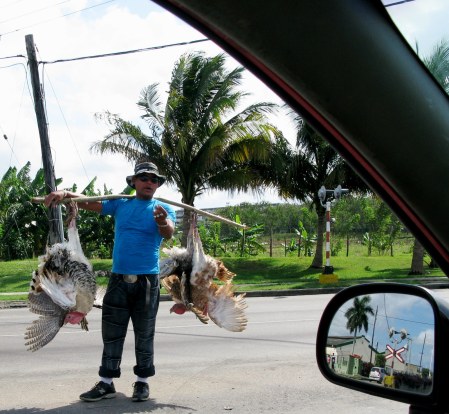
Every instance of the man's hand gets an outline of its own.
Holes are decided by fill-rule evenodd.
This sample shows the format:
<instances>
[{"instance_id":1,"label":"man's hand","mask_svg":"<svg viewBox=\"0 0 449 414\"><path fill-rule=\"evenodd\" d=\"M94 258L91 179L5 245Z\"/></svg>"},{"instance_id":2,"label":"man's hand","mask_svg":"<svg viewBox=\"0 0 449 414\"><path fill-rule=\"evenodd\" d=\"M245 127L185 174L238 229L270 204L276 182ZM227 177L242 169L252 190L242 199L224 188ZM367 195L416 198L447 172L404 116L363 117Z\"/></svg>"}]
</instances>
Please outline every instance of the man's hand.
<instances>
[{"instance_id":1,"label":"man's hand","mask_svg":"<svg viewBox=\"0 0 449 414\"><path fill-rule=\"evenodd\" d=\"M167 218L168 214L166 210L161 206L157 205L153 211L154 217L160 233L165 239L169 239L172 237L174 230L174 226L171 220Z\"/></svg>"},{"instance_id":2,"label":"man's hand","mask_svg":"<svg viewBox=\"0 0 449 414\"><path fill-rule=\"evenodd\" d=\"M67 197L67 191L63 191L61 190L59 191L54 191L50 193L45 197L44 201L44 205L47 207L57 207L57 206L63 199Z\"/></svg>"}]
</instances>

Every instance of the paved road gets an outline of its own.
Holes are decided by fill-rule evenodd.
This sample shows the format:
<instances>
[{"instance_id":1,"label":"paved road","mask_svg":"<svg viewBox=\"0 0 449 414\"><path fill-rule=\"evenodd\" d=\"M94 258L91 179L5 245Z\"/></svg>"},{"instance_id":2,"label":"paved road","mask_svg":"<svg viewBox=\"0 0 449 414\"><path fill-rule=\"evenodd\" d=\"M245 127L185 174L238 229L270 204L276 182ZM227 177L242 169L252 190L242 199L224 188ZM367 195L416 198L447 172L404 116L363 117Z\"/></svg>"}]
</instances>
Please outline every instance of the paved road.
<instances>
[{"instance_id":1,"label":"paved road","mask_svg":"<svg viewBox=\"0 0 449 414\"><path fill-rule=\"evenodd\" d=\"M35 317L25 308L0 310L0 413L30 414L44 411L51 414L89 412L114 414L123 413L239 413L283 413L346 414L363 410L364 414L388 412L392 414L409 412L407 405L361 394L329 383L320 374L315 361L315 336L321 314L332 294L301 296L248 298L248 329L242 333L230 333L212 325L202 325L191 315L169 315L170 302L161 302L156 338L156 375L151 382L151 400L141 403L134 403L130 400L134 361L132 331L128 335L122 368L122 377L115 382L118 395L116 399L87 403L78 400L78 395L91 387L96 382L101 349L100 328L100 311L94 309L90 314L89 322L90 332L86 333L75 327L64 327L50 344L34 353L25 350L23 335L25 328Z\"/></svg>"}]
</instances>

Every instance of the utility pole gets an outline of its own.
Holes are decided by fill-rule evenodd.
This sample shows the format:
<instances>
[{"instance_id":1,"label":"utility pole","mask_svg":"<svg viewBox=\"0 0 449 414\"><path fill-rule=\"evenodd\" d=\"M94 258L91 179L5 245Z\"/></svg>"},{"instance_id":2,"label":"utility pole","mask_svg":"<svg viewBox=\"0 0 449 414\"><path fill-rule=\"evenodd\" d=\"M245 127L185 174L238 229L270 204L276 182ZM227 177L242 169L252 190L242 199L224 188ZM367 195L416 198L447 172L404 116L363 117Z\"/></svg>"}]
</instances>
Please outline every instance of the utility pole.
<instances>
[{"instance_id":1,"label":"utility pole","mask_svg":"<svg viewBox=\"0 0 449 414\"><path fill-rule=\"evenodd\" d=\"M33 92L34 103L40 139L46 189L50 192L56 189L54 168L48 134L47 122L44 107L44 96L40 82L33 35L26 35L25 38L28 61ZM62 221L61 206L49 209L48 213L49 227L49 241L50 245L64 241Z\"/></svg>"},{"instance_id":2,"label":"utility pole","mask_svg":"<svg viewBox=\"0 0 449 414\"><path fill-rule=\"evenodd\" d=\"M376 310L373 327L372 335L371 346L370 359L370 363L372 363L372 356L374 341L375 328L377 319L378 307L379 306L376 306ZM377 353L377 346L376 348L376 355Z\"/></svg>"},{"instance_id":3,"label":"utility pole","mask_svg":"<svg viewBox=\"0 0 449 414\"><path fill-rule=\"evenodd\" d=\"M419 367L421 373L422 371L422 360L424 352L424 349L426 341L426 332L424 338L424 339L421 352L420 362Z\"/></svg>"}]
</instances>

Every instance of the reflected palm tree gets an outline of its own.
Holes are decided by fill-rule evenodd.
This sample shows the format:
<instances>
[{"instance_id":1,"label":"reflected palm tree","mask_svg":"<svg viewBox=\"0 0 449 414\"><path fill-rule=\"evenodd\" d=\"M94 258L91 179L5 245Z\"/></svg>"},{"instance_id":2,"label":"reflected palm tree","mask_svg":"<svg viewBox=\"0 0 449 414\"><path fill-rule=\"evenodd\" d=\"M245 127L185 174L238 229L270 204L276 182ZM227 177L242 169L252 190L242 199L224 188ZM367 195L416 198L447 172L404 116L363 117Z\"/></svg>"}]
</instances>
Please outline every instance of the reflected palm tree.
<instances>
[{"instance_id":1,"label":"reflected palm tree","mask_svg":"<svg viewBox=\"0 0 449 414\"><path fill-rule=\"evenodd\" d=\"M353 306L348 309L345 313L345 317L347 318L346 328L348 329L350 333L354 333L354 337L352 354L354 354L355 345L357 332L361 332L362 328L367 332L368 328L368 314L374 315L373 308L369 304L371 300L371 296L363 296L362 298L356 297L353 302Z\"/></svg>"}]
</instances>

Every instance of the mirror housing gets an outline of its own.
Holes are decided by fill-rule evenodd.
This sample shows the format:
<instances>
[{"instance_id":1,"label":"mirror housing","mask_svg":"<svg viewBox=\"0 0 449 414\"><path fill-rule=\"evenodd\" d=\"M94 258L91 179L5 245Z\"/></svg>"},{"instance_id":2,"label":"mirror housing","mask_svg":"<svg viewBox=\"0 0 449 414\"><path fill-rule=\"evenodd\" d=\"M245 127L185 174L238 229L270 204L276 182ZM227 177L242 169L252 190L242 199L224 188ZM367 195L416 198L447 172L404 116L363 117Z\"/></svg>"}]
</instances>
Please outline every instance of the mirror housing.
<instances>
[{"instance_id":1,"label":"mirror housing","mask_svg":"<svg viewBox=\"0 0 449 414\"><path fill-rule=\"evenodd\" d=\"M410 412L448 412L449 404L446 387L449 370L449 354L446 349L449 336L449 306L444 300L431 291L423 287L393 283L375 283L360 285L344 289L335 295L329 302L322 315L318 329L316 345L316 356L318 367L325 378L335 384L372 395L410 404ZM329 363L327 350L331 325L334 318L344 305L360 296L374 295L375 294L401 294L423 299L429 305L434 317L434 349L432 386L428 388L428 392L418 393L403 389L395 389L374 384L367 381L361 381L336 373Z\"/></svg>"}]
</instances>

